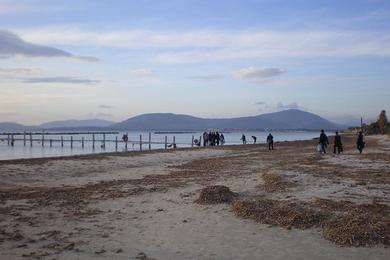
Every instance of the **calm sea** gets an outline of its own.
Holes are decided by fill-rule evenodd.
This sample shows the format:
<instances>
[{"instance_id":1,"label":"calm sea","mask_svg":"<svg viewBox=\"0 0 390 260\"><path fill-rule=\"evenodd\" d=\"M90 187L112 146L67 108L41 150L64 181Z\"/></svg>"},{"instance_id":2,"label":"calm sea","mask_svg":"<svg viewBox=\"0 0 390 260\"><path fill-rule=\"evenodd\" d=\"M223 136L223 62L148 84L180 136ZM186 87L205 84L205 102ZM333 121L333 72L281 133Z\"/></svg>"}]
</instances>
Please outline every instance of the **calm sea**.
<instances>
[{"instance_id":1,"label":"calm sea","mask_svg":"<svg viewBox=\"0 0 390 260\"><path fill-rule=\"evenodd\" d=\"M0 160L10 159L31 158L37 158L59 156L67 156L84 154L88 154L120 151L126 151L125 143L121 141L122 135L126 132L120 132L118 135L106 134L105 138L106 140L104 148L102 142L103 138L102 134L95 134L95 149L92 148L92 135L72 135L73 141L73 146L71 149L70 139L71 135L63 135L64 145L62 148L59 135L46 135L43 148L40 135L34 136L33 146L31 148L29 138L27 136L26 147L23 140L16 140L13 146L8 146L6 136L0 136ZM173 143L174 138L178 148L191 147L192 135L197 140L202 134L202 132L181 133L165 133L151 132L151 149L160 149L165 147L165 138L166 136L168 145ZM257 143L265 143L268 132L246 131L248 132L223 132L225 139L225 145L237 145L242 144L240 139L243 133L246 136L247 144L253 143L252 135L257 137ZM319 136L319 132L307 131L281 131L272 133L275 142L280 141L309 140ZM139 132L129 131L128 134L129 140L127 146L127 151L149 150L149 132ZM81 140L84 136L84 148L82 148ZM115 141L116 135L118 140L117 148ZM140 134L142 137L142 145L140 145ZM22 135L14 138L23 139ZM50 139L52 139L52 146L50 146Z\"/></svg>"}]
</instances>

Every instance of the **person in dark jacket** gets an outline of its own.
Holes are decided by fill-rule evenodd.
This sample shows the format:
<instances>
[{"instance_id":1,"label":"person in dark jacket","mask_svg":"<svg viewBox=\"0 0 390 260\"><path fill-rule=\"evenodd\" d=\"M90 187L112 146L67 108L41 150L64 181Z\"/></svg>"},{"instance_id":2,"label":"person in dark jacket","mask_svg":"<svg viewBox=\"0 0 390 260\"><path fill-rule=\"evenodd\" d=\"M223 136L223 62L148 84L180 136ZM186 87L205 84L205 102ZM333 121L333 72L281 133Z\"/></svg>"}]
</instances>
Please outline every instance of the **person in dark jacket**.
<instances>
[{"instance_id":1,"label":"person in dark jacket","mask_svg":"<svg viewBox=\"0 0 390 260\"><path fill-rule=\"evenodd\" d=\"M336 155L336 150L339 155L343 150L341 139L341 137L336 130L334 140L334 152Z\"/></svg>"},{"instance_id":2,"label":"person in dark jacket","mask_svg":"<svg viewBox=\"0 0 390 260\"><path fill-rule=\"evenodd\" d=\"M240 140L241 140L243 144L246 144L246 136L243 134Z\"/></svg>"},{"instance_id":3,"label":"person in dark jacket","mask_svg":"<svg viewBox=\"0 0 390 260\"><path fill-rule=\"evenodd\" d=\"M324 132L324 130L321 130L320 138L319 139L319 143L321 147L321 153L326 153L326 149L327 145L329 145L328 137L327 136Z\"/></svg>"},{"instance_id":4,"label":"person in dark jacket","mask_svg":"<svg viewBox=\"0 0 390 260\"><path fill-rule=\"evenodd\" d=\"M274 150L273 143L274 143L272 134L270 132L269 135L267 137L267 141L269 150L272 150L270 149Z\"/></svg>"},{"instance_id":5,"label":"person in dark jacket","mask_svg":"<svg viewBox=\"0 0 390 260\"><path fill-rule=\"evenodd\" d=\"M356 145L357 143L357 149L358 149L360 154L361 154L365 145L365 144L362 132L360 130L358 137Z\"/></svg>"},{"instance_id":6,"label":"person in dark jacket","mask_svg":"<svg viewBox=\"0 0 390 260\"><path fill-rule=\"evenodd\" d=\"M251 136L253 140L254 144L256 144L257 138L256 136Z\"/></svg>"}]
</instances>

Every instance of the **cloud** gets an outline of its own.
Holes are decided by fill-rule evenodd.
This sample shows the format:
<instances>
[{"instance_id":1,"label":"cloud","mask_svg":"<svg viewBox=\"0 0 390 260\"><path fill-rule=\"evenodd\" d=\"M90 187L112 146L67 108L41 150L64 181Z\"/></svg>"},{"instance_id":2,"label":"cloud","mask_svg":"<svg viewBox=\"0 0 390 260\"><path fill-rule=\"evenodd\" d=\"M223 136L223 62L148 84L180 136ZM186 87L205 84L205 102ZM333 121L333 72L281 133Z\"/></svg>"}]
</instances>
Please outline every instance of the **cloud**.
<instances>
[{"instance_id":1,"label":"cloud","mask_svg":"<svg viewBox=\"0 0 390 260\"><path fill-rule=\"evenodd\" d=\"M140 68L138 69L134 69L129 71L130 76L135 77L149 77L153 75L154 73L154 71L150 69L144 68Z\"/></svg>"},{"instance_id":2,"label":"cloud","mask_svg":"<svg viewBox=\"0 0 390 260\"><path fill-rule=\"evenodd\" d=\"M291 109L297 109L306 111L307 110L305 107L301 106L296 102L288 103L289 104L284 104L281 102L276 103L278 104L268 104L268 103L264 101L260 101L255 103L259 108L259 111L266 112L274 112L286 110Z\"/></svg>"},{"instance_id":3,"label":"cloud","mask_svg":"<svg viewBox=\"0 0 390 260\"><path fill-rule=\"evenodd\" d=\"M286 71L278 68L260 68L248 67L250 68L245 68L235 71L232 72L232 75L237 78L259 79L265 79L270 78L281 75L282 74Z\"/></svg>"},{"instance_id":4,"label":"cloud","mask_svg":"<svg viewBox=\"0 0 390 260\"><path fill-rule=\"evenodd\" d=\"M110 105L99 105L98 108L106 109L110 109L114 107Z\"/></svg>"},{"instance_id":5,"label":"cloud","mask_svg":"<svg viewBox=\"0 0 390 260\"><path fill-rule=\"evenodd\" d=\"M284 110L293 109L306 110L305 108L297 104L299 103L295 102L288 104L284 104L280 102L278 103L277 104L275 108L278 111L280 111Z\"/></svg>"},{"instance_id":6,"label":"cloud","mask_svg":"<svg viewBox=\"0 0 390 260\"><path fill-rule=\"evenodd\" d=\"M44 44L62 44L80 46L91 46L140 50L153 49L155 54L153 61L164 63L188 63L231 60L238 59L251 59L283 57L358 57L362 56L379 57L390 57L390 39L385 33L353 30L304 30L290 31L276 30L272 31L256 30L215 30L205 29L176 31L172 30L158 30L136 29L113 31L89 31L69 25L54 26L37 29L18 29L19 34L29 41Z\"/></svg>"},{"instance_id":7,"label":"cloud","mask_svg":"<svg viewBox=\"0 0 390 260\"><path fill-rule=\"evenodd\" d=\"M0 75L6 77L12 76L27 75L34 74L38 71L36 69L28 68L1 68L0 66Z\"/></svg>"},{"instance_id":8,"label":"cloud","mask_svg":"<svg viewBox=\"0 0 390 260\"><path fill-rule=\"evenodd\" d=\"M23 82L28 83L54 83L73 84L94 85L95 85L101 82L98 80L82 79L70 77L38 77L36 78L29 78L23 79Z\"/></svg>"},{"instance_id":9,"label":"cloud","mask_svg":"<svg viewBox=\"0 0 390 260\"><path fill-rule=\"evenodd\" d=\"M8 58L16 56L31 57L63 57L76 59L86 61L93 62L99 60L95 57L83 56L77 56L65 51L56 48L40 45L35 44L25 41L17 35L11 32L0 30L0 58Z\"/></svg>"}]
</instances>

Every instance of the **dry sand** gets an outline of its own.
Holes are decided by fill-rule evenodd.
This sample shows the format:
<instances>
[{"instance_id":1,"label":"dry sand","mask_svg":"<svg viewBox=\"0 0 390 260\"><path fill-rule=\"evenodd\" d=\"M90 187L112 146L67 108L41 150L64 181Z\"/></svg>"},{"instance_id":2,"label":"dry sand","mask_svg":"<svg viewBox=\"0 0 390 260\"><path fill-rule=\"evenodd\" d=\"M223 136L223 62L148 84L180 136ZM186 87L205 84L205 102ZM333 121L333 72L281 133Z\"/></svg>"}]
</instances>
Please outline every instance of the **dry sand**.
<instances>
[{"instance_id":1,"label":"dry sand","mask_svg":"<svg viewBox=\"0 0 390 260\"><path fill-rule=\"evenodd\" d=\"M390 206L390 141L388 137L376 136L367 138L367 147L362 155L357 154L352 137L344 136L345 153L320 155L315 152L315 141L285 142L275 144L276 151L267 151L264 145L251 145L104 155L95 155L64 158L0 161L0 259L178 259L385 259L390 259L390 248L381 243L362 247L340 246L324 238L320 228L300 229L287 229L273 225L257 223L253 220L237 217L229 204L204 205L195 203L203 187L210 185L225 185L237 194L241 200L253 201L259 198L298 203L310 203L319 199L328 199L334 201L348 201L355 204L374 203ZM390 216L382 216L387 222L390 226Z\"/></svg>"}]
</instances>

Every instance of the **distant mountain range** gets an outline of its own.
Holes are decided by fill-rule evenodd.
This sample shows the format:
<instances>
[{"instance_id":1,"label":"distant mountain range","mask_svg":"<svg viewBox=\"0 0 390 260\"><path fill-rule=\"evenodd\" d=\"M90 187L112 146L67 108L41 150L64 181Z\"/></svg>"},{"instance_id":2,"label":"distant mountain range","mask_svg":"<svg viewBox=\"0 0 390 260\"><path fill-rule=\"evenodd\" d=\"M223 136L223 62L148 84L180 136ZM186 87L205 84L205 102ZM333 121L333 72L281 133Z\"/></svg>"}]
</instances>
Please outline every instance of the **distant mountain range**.
<instances>
[{"instance_id":1,"label":"distant mountain range","mask_svg":"<svg viewBox=\"0 0 390 260\"><path fill-rule=\"evenodd\" d=\"M67 130L65 129L72 130L102 130L99 128L104 128L114 124L115 122L99 119L89 119L85 120L70 120L54 121L48 122L35 126L29 126L11 122L7 122L1 123L0 121L0 130L2 131L19 130L17 131L26 130L30 131L43 130Z\"/></svg>"},{"instance_id":2,"label":"distant mountain range","mask_svg":"<svg viewBox=\"0 0 390 260\"><path fill-rule=\"evenodd\" d=\"M317 115L304 111L293 109L283 111L259 115L257 116L243 117L226 119L209 119L199 118L187 115L182 115L167 113L156 113L140 115L110 126L112 128L122 130L180 130L185 131L194 130L217 129L227 129L231 130L236 129L268 129L291 130L304 129L308 130L329 129L336 129L345 128L345 127L331 122Z\"/></svg>"},{"instance_id":3,"label":"distant mountain range","mask_svg":"<svg viewBox=\"0 0 390 260\"><path fill-rule=\"evenodd\" d=\"M155 130L166 131L185 131L215 129L226 130L258 130L263 129L286 130L312 130L325 129L329 130L340 129L344 129L347 127L342 125L333 123L315 114L295 109L294 109L254 116L223 119L214 119L200 118L188 115L184 115L168 113L155 113L145 114L133 117L118 123L98 119L86 120L75 120L55 121L42 124L38 126L25 126L14 123L0 123L0 130L35 130L39 129L52 130L136 130L141 131L146 130L157 131Z\"/></svg>"},{"instance_id":4,"label":"distant mountain range","mask_svg":"<svg viewBox=\"0 0 390 260\"><path fill-rule=\"evenodd\" d=\"M114 124L115 122L99 119L89 119L85 120L73 120L53 121L49 122L39 125L40 128L48 129L53 128L59 128L88 127L107 127Z\"/></svg>"}]
</instances>

